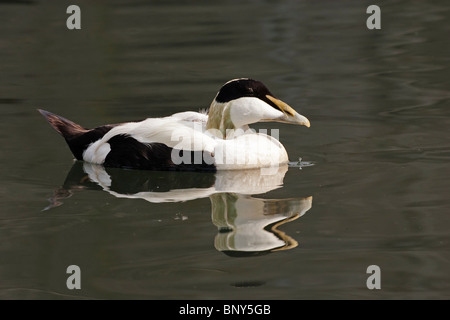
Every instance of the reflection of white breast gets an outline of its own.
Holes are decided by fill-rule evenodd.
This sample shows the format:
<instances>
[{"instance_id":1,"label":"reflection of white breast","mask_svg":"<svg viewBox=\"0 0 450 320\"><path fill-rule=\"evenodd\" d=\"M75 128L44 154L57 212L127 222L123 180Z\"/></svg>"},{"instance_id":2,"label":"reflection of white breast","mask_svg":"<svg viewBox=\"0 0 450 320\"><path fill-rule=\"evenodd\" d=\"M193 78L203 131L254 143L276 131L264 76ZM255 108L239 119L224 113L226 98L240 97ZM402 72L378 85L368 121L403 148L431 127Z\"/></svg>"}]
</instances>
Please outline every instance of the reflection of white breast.
<instances>
[{"instance_id":1,"label":"reflection of white breast","mask_svg":"<svg viewBox=\"0 0 450 320\"><path fill-rule=\"evenodd\" d=\"M110 177L103 166L87 163L83 163L83 168L91 180L101 186L103 189L116 197L125 198L143 199L147 201L156 203L167 202L186 201L200 198L204 198L216 193L229 192L244 194L258 194L265 193L280 187L282 185L284 177L288 169L287 164L279 167L246 170L220 171L215 174L216 179L213 186L206 188L175 189L165 192L141 192L133 194L120 194L110 189L112 182Z\"/></svg>"}]
</instances>

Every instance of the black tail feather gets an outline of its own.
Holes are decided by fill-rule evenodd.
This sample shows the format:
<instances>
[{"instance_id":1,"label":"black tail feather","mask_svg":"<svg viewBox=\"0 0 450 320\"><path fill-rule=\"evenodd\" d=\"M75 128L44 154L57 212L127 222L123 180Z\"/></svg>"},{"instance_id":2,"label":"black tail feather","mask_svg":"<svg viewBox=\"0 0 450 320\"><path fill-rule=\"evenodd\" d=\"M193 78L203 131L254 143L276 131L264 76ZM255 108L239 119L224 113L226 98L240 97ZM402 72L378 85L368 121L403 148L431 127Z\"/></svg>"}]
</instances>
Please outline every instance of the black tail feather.
<instances>
[{"instance_id":1,"label":"black tail feather","mask_svg":"<svg viewBox=\"0 0 450 320\"><path fill-rule=\"evenodd\" d=\"M106 125L91 129L87 129L65 118L44 110L38 109L38 110L46 119L54 129L64 137L69 147L76 159L81 160L83 159L83 153L88 147L92 143L100 139L110 130L117 125Z\"/></svg>"},{"instance_id":2,"label":"black tail feather","mask_svg":"<svg viewBox=\"0 0 450 320\"><path fill-rule=\"evenodd\" d=\"M69 141L78 136L89 131L81 126L65 118L44 110L38 108L38 110L46 119L55 130L59 133L68 141Z\"/></svg>"}]
</instances>

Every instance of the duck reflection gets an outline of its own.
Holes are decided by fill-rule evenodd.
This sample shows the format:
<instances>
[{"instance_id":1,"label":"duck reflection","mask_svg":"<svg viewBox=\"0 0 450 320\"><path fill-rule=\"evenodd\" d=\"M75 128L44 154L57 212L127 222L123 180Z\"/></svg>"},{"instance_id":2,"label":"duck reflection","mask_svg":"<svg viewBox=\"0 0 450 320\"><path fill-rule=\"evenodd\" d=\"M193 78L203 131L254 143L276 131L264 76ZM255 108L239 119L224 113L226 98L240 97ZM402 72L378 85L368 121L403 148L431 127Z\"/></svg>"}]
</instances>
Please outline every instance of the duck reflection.
<instances>
[{"instance_id":1,"label":"duck reflection","mask_svg":"<svg viewBox=\"0 0 450 320\"><path fill-rule=\"evenodd\" d=\"M63 186L56 190L49 200L50 204L45 210L62 205L62 200L71 196L75 191L84 189L97 190L103 190L118 198L143 199L152 203L175 202L180 202L209 197L211 202L212 221L218 230L214 243L217 250L231 256L250 256L291 249L298 245L297 241L278 229L279 226L297 219L307 212L312 207L312 197L283 199L263 199L252 196L280 188L289 166L281 166L277 168L268 169L233 171L221 171L216 173L170 172L144 171L116 169L80 162L75 162L68 174Z\"/></svg>"},{"instance_id":2,"label":"duck reflection","mask_svg":"<svg viewBox=\"0 0 450 320\"><path fill-rule=\"evenodd\" d=\"M298 218L311 208L312 202L312 197L301 199L261 199L233 193L212 194L210 197L212 205L212 221L218 228L219 232L216 236L215 241L215 245L216 249L232 256L244 256L262 254L280 250L292 249L298 245L297 241L276 228L281 225L294 220Z\"/></svg>"}]
</instances>

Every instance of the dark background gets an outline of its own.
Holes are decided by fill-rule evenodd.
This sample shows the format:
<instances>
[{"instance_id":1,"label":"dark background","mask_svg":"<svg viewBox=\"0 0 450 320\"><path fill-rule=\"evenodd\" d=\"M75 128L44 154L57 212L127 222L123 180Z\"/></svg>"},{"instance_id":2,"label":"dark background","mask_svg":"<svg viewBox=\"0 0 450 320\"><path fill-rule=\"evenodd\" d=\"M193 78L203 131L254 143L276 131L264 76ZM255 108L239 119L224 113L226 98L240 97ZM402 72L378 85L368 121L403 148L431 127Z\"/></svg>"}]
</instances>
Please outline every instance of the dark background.
<instances>
[{"instance_id":1,"label":"dark background","mask_svg":"<svg viewBox=\"0 0 450 320\"><path fill-rule=\"evenodd\" d=\"M449 1L377 1L381 9L381 30L366 29L367 1L82 1L0 1L0 297L4 299L119 298L168 299L372 299L384 298L423 299L450 298L449 190L450 60ZM300 169L293 167L286 174L283 187L258 197L281 199L313 196L312 208L302 217L279 228L300 243L295 249L246 258L231 257L216 250L213 243L218 231L211 219L211 201L206 197L184 202L154 203L139 199L118 198L99 187L75 191L62 205L43 211L72 168L72 156L65 143L35 110L39 107L61 115L87 127L207 108L222 84L236 77L252 77L264 82L275 95L311 120L311 129L280 124L262 124L255 128L277 128L292 161L300 158L315 165ZM82 290L72 292L66 288L66 267L72 264L81 266ZM66 7L72 3L81 6L81 30L66 29ZM366 268L373 263L381 268L381 290L366 289Z\"/></svg>"}]
</instances>

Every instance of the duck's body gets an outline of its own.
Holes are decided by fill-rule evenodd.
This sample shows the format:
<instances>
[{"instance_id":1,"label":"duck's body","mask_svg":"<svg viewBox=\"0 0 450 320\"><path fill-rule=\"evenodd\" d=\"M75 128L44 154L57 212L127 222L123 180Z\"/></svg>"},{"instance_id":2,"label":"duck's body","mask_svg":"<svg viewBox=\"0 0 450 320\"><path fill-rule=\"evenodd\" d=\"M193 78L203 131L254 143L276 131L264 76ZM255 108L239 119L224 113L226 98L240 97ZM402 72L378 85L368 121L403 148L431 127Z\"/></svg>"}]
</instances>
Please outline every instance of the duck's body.
<instances>
[{"instance_id":1,"label":"duck's body","mask_svg":"<svg viewBox=\"0 0 450 320\"><path fill-rule=\"evenodd\" d=\"M64 137L76 159L109 167L115 167L152 170L191 170L208 171L245 169L267 167L288 162L288 155L282 144L275 138L249 129L248 124L260 121L273 121L290 122L309 126L309 121L282 102L274 98L263 84L257 81L248 79L237 79L226 83L219 92L211 105L208 115L196 112L181 112L162 118L151 118L141 121L102 126L94 129L86 129L62 117L43 110L39 110L53 127Z\"/></svg>"}]
</instances>

